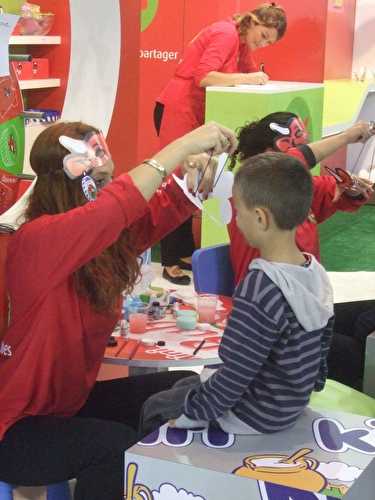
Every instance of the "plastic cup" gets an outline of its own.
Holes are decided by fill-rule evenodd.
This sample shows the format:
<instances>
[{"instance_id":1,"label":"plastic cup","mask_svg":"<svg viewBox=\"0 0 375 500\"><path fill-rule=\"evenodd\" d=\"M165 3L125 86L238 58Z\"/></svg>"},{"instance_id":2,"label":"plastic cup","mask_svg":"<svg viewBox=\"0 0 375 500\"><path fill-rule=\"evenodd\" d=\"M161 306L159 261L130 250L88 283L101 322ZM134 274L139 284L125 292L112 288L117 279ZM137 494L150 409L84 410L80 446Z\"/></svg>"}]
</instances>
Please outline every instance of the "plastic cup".
<instances>
[{"instance_id":1,"label":"plastic cup","mask_svg":"<svg viewBox=\"0 0 375 500\"><path fill-rule=\"evenodd\" d=\"M129 314L129 329L130 333L139 334L145 333L146 332L146 328L148 316L146 313L136 312L134 312Z\"/></svg>"},{"instance_id":2,"label":"plastic cup","mask_svg":"<svg viewBox=\"0 0 375 500\"><path fill-rule=\"evenodd\" d=\"M199 322L206 323L214 323L215 321L216 311L218 299L217 295L207 294L201 294L203 295L198 295L197 306L198 313L199 317Z\"/></svg>"}]
</instances>

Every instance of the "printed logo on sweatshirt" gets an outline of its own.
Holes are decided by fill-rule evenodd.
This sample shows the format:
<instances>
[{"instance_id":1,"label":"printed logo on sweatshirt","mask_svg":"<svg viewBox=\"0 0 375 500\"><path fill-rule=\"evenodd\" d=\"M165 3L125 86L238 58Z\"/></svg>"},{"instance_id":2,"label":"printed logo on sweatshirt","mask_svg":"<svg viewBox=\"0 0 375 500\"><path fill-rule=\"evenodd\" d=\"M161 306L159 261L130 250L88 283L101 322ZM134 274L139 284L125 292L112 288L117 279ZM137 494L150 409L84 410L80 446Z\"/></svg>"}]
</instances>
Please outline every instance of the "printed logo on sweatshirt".
<instances>
[{"instance_id":1,"label":"printed logo on sweatshirt","mask_svg":"<svg viewBox=\"0 0 375 500\"><path fill-rule=\"evenodd\" d=\"M8 357L12 357L12 351L11 346L5 343L6 342L1 342L0 347L0 356Z\"/></svg>"}]
</instances>

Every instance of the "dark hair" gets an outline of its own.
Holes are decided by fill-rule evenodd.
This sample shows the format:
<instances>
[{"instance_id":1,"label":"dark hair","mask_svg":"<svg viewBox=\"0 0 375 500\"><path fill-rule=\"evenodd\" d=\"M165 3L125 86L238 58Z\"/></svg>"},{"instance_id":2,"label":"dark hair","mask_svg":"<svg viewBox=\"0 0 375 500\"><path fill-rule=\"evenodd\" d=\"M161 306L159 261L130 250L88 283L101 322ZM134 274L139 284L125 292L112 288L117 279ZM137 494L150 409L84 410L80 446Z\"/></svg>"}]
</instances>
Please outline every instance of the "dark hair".
<instances>
[{"instance_id":1,"label":"dark hair","mask_svg":"<svg viewBox=\"0 0 375 500\"><path fill-rule=\"evenodd\" d=\"M279 229L290 230L298 226L307 218L311 205L313 193L312 177L299 160L284 153L261 153L246 160L236 174L233 190L237 192L245 206L249 208L256 206L267 208L272 214Z\"/></svg>"},{"instance_id":2,"label":"dark hair","mask_svg":"<svg viewBox=\"0 0 375 500\"><path fill-rule=\"evenodd\" d=\"M236 23L240 36L244 36L252 25L253 23L264 26L268 28L275 28L277 32L277 39L282 38L286 31L287 27L287 20L285 11L281 6L277 5L273 2L259 5L256 9L242 14L236 14L232 17Z\"/></svg>"},{"instance_id":3,"label":"dark hair","mask_svg":"<svg viewBox=\"0 0 375 500\"><path fill-rule=\"evenodd\" d=\"M291 119L298 117L294 113L288 112L274 112L257 121L249 122L236 130L238 141L238 146L236 151L232 156L231 162L229 166L229 170L233 170L237 161L237 160L242 161L252 156L263 153L269 149L274 149L274 140L280 136L280 134L270 128L270 124L274 122L281 126L285 125L286 126Z\"/></svg>"},{"instance_id":4,"label":"dark hair","mask_svg":"<svg viewBox=\"0 0 375 500\"><path fill-rule=\"evenodd\" d=\"M98 130L82 122L60 122L47 128L38 136L33 145L30 155L30 164L38 177L33 191L30 196L25 215L26 223L44 215L53 215L66 212L79 206L84 205L87 201L82 191L81 178L71 181L63 171L63 158L70 152L59 143L59 136L64 135L77 139L81 139L89 132ZM126 230L124 230L116 242L104 250L102 254L93 259L75 272L75 285L77 292L81 295L86 296L93 308L99 312L116 313L120 304L119 297L122 291L130 292L139 276L139 264L137 258L137 254Z\"/></svg>"}]
</instances>

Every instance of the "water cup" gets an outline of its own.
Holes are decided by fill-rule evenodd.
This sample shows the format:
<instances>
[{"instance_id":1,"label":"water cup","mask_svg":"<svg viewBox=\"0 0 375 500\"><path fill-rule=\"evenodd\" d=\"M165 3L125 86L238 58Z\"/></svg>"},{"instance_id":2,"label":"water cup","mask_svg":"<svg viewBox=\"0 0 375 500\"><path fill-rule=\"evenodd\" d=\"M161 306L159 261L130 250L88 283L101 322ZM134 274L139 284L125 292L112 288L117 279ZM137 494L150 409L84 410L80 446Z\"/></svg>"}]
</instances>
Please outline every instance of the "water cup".
<instances>
[{"instance_id":1,"label":"water cup","mask_svg":"<svg viewBox=\"0 0 375 500\"><path fill-rule=\"evenodd\" d=\"M207 294L202 294L198 296L197 303L197 307L199 318L199 322L204 323L215 323L215 318L218 299L217 295Z\"/></svg>"},{"instance_id":2,"label":"water cup","mask_svg":"<svg viewBox=\"0 0 375 500\"><path fill-rule=\"evenodd\" d=\"M146 328L148 317L149 316L145 313L141 312L133 312L129 314L129 329L130 333L139 334L144 333L146 332Z\"/></svg>"}]
</instances>

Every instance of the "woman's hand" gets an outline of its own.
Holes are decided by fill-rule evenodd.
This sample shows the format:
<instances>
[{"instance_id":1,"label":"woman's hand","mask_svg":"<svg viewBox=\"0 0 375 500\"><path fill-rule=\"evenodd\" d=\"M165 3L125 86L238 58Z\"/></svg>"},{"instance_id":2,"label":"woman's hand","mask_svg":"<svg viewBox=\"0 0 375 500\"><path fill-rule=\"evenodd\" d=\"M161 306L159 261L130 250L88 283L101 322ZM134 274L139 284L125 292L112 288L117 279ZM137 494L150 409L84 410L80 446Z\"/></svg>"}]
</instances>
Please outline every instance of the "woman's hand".
<instances>
[{"instance_id":1,"label":"woman's hand","mask_svg":"<svg viewBox=\"0 0 375 500\"><path fill-rule=\"evenodd\" d=\"M128 173L136 186L146 200L150 200L153 195L168 174L169 175L191 155L195 155L207 152L210 156L224 152L233 153L237 147L237 140L233 131L228 128L213 122L211 122L196 129L171 143L153 156L153 159L161 168L154 168L148 164L144 163L133 169ZM211 168L207 170L207 175L206 179L212 177L213 173ZM207 186L204 191L211 190Z\"/></svg>"},{"instance_id":2,"label":"woman's hand","mask_svg":"<svg viewBox=\"0 0 375 500\"><path fill-rule=\"evenodd\" d=\"M185 157L202 153L220 154L224 152L231 154L237 149L237 138L232 130L215 122L210 122L197 128L175 141L175 145L182 148L185 152Z\"/></svg>"},{"instance_id":3,"label":"woman's hand","mask_svg":"<svg viewBox=\"0 0 375 500\"><path fill-rule=\"evenodd\" d=\"M243 84L263 85L267 83L269 79L268 75L262 71L257 72L245 73L243 75Z\"/></svg>"},{"instance_id":4,"label":"woman's hand","mask_svg":"<svg viewBox=\"0 0 375 500\"><path fill-rule=\"evenodd\" d=\"M216 157L213 157L205 152L198 155L190 155L184 163L182 170L187 174L187 186L190 192L194 192L196 189L203 199L206 199L213 188L214 184L216 171L218 162Z\"/></svg>"}]
</instances>

